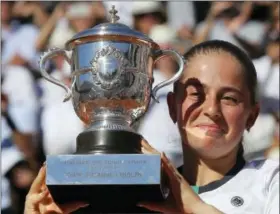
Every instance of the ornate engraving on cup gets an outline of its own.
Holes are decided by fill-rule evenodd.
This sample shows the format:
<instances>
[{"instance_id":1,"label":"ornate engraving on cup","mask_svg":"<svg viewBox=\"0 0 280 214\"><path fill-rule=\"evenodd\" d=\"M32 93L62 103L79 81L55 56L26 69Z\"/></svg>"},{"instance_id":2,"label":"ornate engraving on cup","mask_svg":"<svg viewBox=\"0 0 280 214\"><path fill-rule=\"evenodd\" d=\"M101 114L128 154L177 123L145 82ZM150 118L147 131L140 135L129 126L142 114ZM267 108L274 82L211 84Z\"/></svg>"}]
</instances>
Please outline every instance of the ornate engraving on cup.
<instances>
[{"instance_id":1,"label":"ornate engraving on cup","mask_svg":"<svg viewBox=\"0 0 280 214\"><path fill-rule=\"evenodd\" d=\"M113 42L101 41L103 42L88 43L74 50L74 55L73 60L74 64L74 68L72 72L72 91L73 97L72 101L76 113L84 123L89 124L97 130L102 129L111 129L108 124L113 125L116 127L117 123L125 123L118 121L125 120L126 126L122 125L122 130L127 130L131 131L130 125L142 115L144 114L149 103L151 90L152 65L153 61L149 54L151 53L151 48L142 45L119 42Z\"/></svg>"},{"instance_id":2,"label":"ornate engraving on cup","mask_svg":"<svg viewBox=\"0 0 280 214\"><path fill-rule=\"evenodd\" d=\"M122 89L121 84L122 86L122 77L124 76L125 68L128 66L129 62L123 54L122 52L115 48L110 46L106 46L97 52L93 60L91 61L93 78L93 82L95 86L99 87L104 90L116 90L118 91Z\"/></svg>"}]
</instances>

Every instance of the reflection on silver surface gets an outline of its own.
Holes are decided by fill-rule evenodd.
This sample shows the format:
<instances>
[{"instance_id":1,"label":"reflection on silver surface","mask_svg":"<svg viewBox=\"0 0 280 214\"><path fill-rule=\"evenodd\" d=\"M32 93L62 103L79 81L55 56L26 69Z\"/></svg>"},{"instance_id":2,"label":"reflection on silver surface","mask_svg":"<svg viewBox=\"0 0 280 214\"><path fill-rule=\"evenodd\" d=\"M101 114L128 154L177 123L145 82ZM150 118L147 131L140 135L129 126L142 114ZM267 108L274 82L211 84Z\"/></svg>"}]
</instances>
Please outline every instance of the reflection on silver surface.
<instances>
[{"instance_id":1,"label":"reflection on silver surface","mask_svg":"<svg viewBox=\"0 0 280 214\"><path fill-rule=\"evenodd\" d=\"M151 79L152 75L151 71L153 66L151 58L151 51L149 47L136 45L128 43L121 43L106 41L90 43L79 45L73 51L72 64L75 84L72 88L73 101L74 109L81 120L88 124L93 124L98 121L112 119L112 121L117 120L121 117L130 125L135 119L139 117L145 112L148 105L151 91ZM88 73L78 71L87 69Z\"/></svg>"}]
</instances>

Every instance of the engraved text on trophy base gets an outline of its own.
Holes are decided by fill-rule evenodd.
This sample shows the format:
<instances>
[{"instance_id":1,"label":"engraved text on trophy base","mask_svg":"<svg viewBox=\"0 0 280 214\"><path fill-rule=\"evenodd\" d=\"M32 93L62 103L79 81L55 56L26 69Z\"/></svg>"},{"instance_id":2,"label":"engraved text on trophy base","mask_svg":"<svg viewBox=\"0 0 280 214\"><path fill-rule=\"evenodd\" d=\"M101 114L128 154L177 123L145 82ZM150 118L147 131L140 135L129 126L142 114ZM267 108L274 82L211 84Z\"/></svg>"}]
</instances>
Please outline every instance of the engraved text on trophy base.
<instances>
[{"instance_id":1,"label":"engraved text on trophy base","mask_svg":"<svg viewBox=\"0 0 280 214\"><path fill-rule=\"evenodd\" d=\"M160 182L160 155L130 154L121 155L111 154L107 155L71 155L49 156L47 158L47 168L48 172L47 177L47 184L53 184L53 185L61 183L68 184L138 184L154 184Z\"/></svg>"}]
</instances>

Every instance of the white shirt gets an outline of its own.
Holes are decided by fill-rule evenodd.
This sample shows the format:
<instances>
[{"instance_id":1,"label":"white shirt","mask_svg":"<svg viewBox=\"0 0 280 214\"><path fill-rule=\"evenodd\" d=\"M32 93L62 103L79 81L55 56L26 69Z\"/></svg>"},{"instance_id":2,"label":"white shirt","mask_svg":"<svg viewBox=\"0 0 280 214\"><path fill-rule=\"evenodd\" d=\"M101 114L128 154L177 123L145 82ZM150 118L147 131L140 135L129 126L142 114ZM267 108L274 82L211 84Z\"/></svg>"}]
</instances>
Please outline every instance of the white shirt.
<instances>
[{"instance_id":1,"label":"white shirt","mask_svg":"<svg viewBox=\"0 0 280 214\"><path fill-rule=\"evenodd\" d=\"M43 78L40 82L43 91L43 95L41 98L41 103L43 107L42 115L41 120L41 125L43 133L43 146L45 151L47 155L52 154L68 154L72 153L76 151L76 139L79 133L80 133L84 130L84 126L82 122L75 113L73 105L71 101L63 103L65 92L62 88L44 79ZM63 76L62 72L58 71L54 71L51 75L57 79L62 80Z\"/></svg>"},{"instance_id":2,"label":"white shirt","mask_svg":"<svg viewBox=\"0 0 280 214\"><path fill-rule=\"evenodd\" d=\"M5 64L9 62L12 58L14 56L17 54L23 58L27 61L32 62L36 59L36 53L35 42L38 35L38 27L37 29L34 25L28 24L26 25L22 25L17 31L10 35L10 38L6 40L2 55L2 64Z\"/></svg>"},{"instance_id":3,"label":"white shirt","mask_svg":"<svg viewBox=\"0 0 280 214\"><path fill-rule=\"evenodd\" d=\"M263 96L274 98L279 100L279 63L274 63L276 64L271 65L271 61L270 57L266 56L261 57L261 58L253 60L253 62L257 72L258 81L260 85L262 93Z\"/></svg>"},{"instance_id":4,"label":"white shirt","mask_svg":"<svg viewBox=\"0 0 280 214\"><path fill-rule=\"evenodd\" d=\"M242 170L224 184L213 190L200 193L199 195L203 201L215 207L224 213L229 214L275 214L279 213L279 162L272 160L256 160L246 164Z\"/></svg>"},{"instance_id":5,"label":"white shirt","mask_svg":"<svg viewBox=\"0 0 280 214\"><path fill-rule=\"evenodd\" d=\"M17 23L15 22L11 22L13 23L10 23L8 28L6 28L2 26L1 27L1 39L4 43L5 46L5 42L8 41L9 38L17 31L18 27L19 27L21 26ZM3 46L2 47L3 49Z\"/></svg>"},{"instance_id":6,"label":"white shirt","mask_svg":"<svg viewBox=\"0 0 280 214\"><path fill-rule=\"evenodd\" d=\"M19 66L5 66L4 80L2 85L2 89L3 93L7 95L9 100L9 106L8 110L17 127L21 132L28 133L35 133L38 129L38 115L37 115L39 108L36 91L35 92L34 80L30 72L26 68Z\"/></svg>"},{"instance_id":7,"label":"white shirt","mask_svg":"<svg viewBox=\"0 0 280 214\"><path fill-rule=\"evenodd\" d=\"M44 148L46 155L63 154L68 154L72 153L76 151L76 139L79 133L81 133L84 129L83 124L74 111L73 106L71 101L64 103L61 100L61 103L54 103L53 105L49 105L45 107L42 113L41 126L44 134L43 136Z\"/></svg>"},{"instance_id":8,"label":"white shirt","mask_svg":"<svg viewBox=\"0 0 280 214\"><path fill-rule=\"evenodd\" d=\"M140 125L138 131L148 142L153 147L161 152L165 152L168 157L173 163L177 167L181 166L183 162L182 149L181 142L181 138L176 124L174 124L170 117L167 102L167 96L168 92L173 91L173 86L172 84L159 90L157 94L159 101L158 103L151 99L150 105L146 113L140 121ZM162 73L158 71L154 71L154 86L163 81L167 79Z\"/></svg>"}]
</instances>

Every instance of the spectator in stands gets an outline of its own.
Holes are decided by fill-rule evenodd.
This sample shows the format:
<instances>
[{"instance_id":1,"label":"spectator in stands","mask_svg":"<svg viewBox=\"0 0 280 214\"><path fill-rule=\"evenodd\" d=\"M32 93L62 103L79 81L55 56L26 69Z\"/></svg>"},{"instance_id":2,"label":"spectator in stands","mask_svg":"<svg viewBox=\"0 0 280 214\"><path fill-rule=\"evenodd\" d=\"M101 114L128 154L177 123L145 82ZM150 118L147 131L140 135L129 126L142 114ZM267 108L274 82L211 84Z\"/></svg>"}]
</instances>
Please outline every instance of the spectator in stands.
<instances>
[{"instance_id":1,"label":"spectator in stands","mask_svg":"<svg viewBox=\"0 0 280 214\"><path fill-rule=\"evenodd\" d=\"M272 38L277 38L280 33L280 9L279 2L271 2L271 4L269 4L270 14L269 19L265 22L267 22L267 30L265 35L262 39L262 43L259 51L264 55L265 55L265 51L267 44L271 39Z\"/></svg>"},{"instance_id":2,"label":"spectator in stands","mask_svg":"<svg viewBox=\"0 0 280 214\"><path fill-rule=\"evenodd\" d=\"M49 42L53 39L58 40L61 35L64 35L62 39L64 43L77 33L92 27L105 19L105 14L103 5L99 2L89 3L91 2L62 2L57 4L54 10L47 21L42 28L37 40L36 41L36 49L39 51L45 50L48 46Z\"/></svg>"},{"instance_id":3,"label":"spectator in stands","mask_svg":"<svg viewBox=\"0 0 280 214\"><path fill-rule=\"evenodd\" d=\"M1 32L2 30L1 37L1 44L2 44L1 48L3 48L3 46L5 43L5 42L10 35L16 30L16 26L13 24L12 19L12 12L13 4L15 3L7 1L3 1L2 3L1 1Z\"/></svg>"},{"instance_id":4,"label":"spectator in stands","mask_svg":"<svg viewBox=\"0 0 280 214\"><path fill-rule=\"evenodd\" d=\"M168 1L167 3L167 7L168 23L170 27L174 29L177 33L177 34L180 39L185 40L192 39L194 30L196 25L196 16L195 11L194 2L190 1L180 1L182 2L174 1Z\"/></svg>"},{"instance_id":5,"label":"spectator in stands","mask_svg":"<svg viewBox=\"0 0 280 214\"><path fill-rule=\"evenodd\" d=\"M136 30L141 32L147 35L149 35L150 31L155 25L162 24L166 22L166 14L163 7L162 3L158 1L134 1L132 7L132 13L134 20L133 28Z\"/></svg>"},{"instance_id":6,"label":"spectator in stands","mask_svg":"<svg viewBox=\"0 0 280 214\"><path fill-rule=\"evenodd\" d=\"M75 152L76 142L76 138L79 133L83 131L84 125L76 115L71 102L63 103L64 90L41 78L38 82L42 91L41 102L42 109L41 120L41 126L43 134L43 146L46 154L62 154ZM46 47L51 48L64 48L65 43L75 35L76 31L81 31L91 27L95 24L95 20L92 16L93 9L91 3L77 2L79 3L70 3L70 6L63 3L58 4L40 33L37 43L37 49L39 50ZM63 56L57 56L52 59L53 61L54 67L51 71L52 76L68 85L70 84L70 78L71 70L70 66ZM67 24L68 20L73 28ZM70 126L66 124L71 124Z\"/></svg>"},{"instance_id":7,"label":"spectator in stands","mask_svg":"<svg viewBox=\"0 0 280 214\"><path fill-rule=\"evenodd\" d=\"M16 114L10 114L9 107L9 101L7 96L1 92L1 134L2 138L1 143L1 150L2 152L1 157L2 199L2 204L1 208L3 213L22 213L24 204L25 196L37 172L39 165L36 158L36 150L31 141L29 133L22 132L23 128L17 125L25 125L28 127L28 123L26 120L21 124L14 122L18 122L18 119L24 119L19 116L15 118Z\"/></svg>"},{"instance_id":8,"label":"spectator in stands","mask_svg":"<svg viewBox=\"0 0 280 214\"><path fill-rule=\"evenodd\" d=\"M264 151L272 145L274 137L275 131L278 127L278 123L275 119L274 115L279 113L279 76L280 44L280 37L272 33L268 41L266 49L266 55L254 60L254 64L257 71L259 84L260 108L261 109L260 114L254 126L249 133L246 133L244 142L245 152L248 159L252 158L256 158L264 155Z\"/></svg>"},{"instance_id":9,"label":"spectator in stands","mask_svg":"<svg viewBox=\"0 0 280 214\"><path fill-rule=\"evenodd\" d=\"M206 20L198 25L195 33L194 40L195 43L199 43L206 40L221 39L232 43L247 51L253 58L257 47L261 44L263 37L265 33L265 27L264 23L250 20L250 17L254 2L246 2L242 3L234 2L213 2L207 17Z\"/></svg>"},{"instance_id":10,"label":"spectator in stands","mask_svg":"<svg viewBox=\"0 0 280 214\"><path fill-rule=\"evenodd\" d=\"M39 82L40 87L43 93L41 97L42 112L41 119L41 126L43 133L43 147L46 154L66 154L72 153L76 151L76 138L79 133L83 131L84 127L83 123L80 120L75 113L72 103L70 102L63 103L63 99L65 91L62 89L42 78ZM51 74L55 78L61 81L70 86L70 78L71 70L70 66L63 56L57 56L53 58L55 67ZM49 47L63 48L64 44L67 39L67 35L62 33L62 34L52 38L49 44Z\"/></svg>"},{"instance_id":11,"label":"spectator in stands","mask_svg":"<svg viewBox=\"0 0 280 214\"><path fill-rule=\"evenodd\" d=\"M6 111L7 117L3 116L4 124L12 124L6 123L8 117L16 128L6 125L4 131L9 141L3 141L12 143L11 149L15 146L14 152L9 154L15 157L10 157L3 155L2 159L4 163L8 163L10 158L21 158L16 163L16 168L9 169L8 177L12 192L14 196L12 202L12 207L15 213L22 213L25 196L30 184L32 176L37 172L38 164L38 143L37 139L38 127L38 111L39 107L32 68L36 59L36 51L34 42L39 32L38 26L33 23L43 21L43 8L40 15L40 4L29 2L16 2L9 5L8 12L11 17L6 17L6 27L4 26L7 31L6 39L4 39L4 45L2 54L2 92L7 97L8 103ZM29 182L24 179L29 177Z\"/></svg>"},{"instance_id":12,"label":"spectator in stands","mask_svg":"<svg viewBox=\"0 0 280 214\"><path fill-rule=\"evenodd\" d=\"M18 65L27 67L30 71L30 67L37 66L36 55L35 41L38 35L40 26L43 24L47 17L47 15L39 4L35 2L15 2L11 10L11 13L16 22L10 22L10 28L9 39L5 43L2 53L2 65ZM14 26L13 23L18 23ZM24 42L22 41L24 37ZM2 70L5 72L5 69Z\"/></svg>"}]
</instances>

